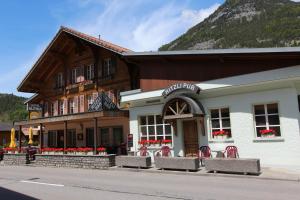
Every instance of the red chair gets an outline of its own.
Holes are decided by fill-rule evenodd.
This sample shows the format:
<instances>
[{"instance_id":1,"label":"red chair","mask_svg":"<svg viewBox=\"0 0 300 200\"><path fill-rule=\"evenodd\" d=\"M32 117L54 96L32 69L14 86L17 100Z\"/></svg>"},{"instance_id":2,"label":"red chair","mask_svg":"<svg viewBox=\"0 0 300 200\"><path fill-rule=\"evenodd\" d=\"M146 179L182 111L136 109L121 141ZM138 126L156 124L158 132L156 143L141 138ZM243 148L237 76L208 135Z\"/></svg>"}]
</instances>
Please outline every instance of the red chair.
<instances>
[{"instance_id":1,"label":"red chair","mask_svg":"<svg viewBox=\"0 0 300 200\"><path fill-rule=\"evenodd\" d=\"M203 165L203 159L207 158L211 158L212 157L211 152L211 150L209 146L201 146L199 149L199 156L201 164L202 167Z\"/></svg>"},{"instance_id":2,"label":"red chair","mask_svg":"<svg viewBox=\"0 0 300 200\"><path fill-rule=\"evenodd\" d=\"M161 150L159 150L156 154L156 156L169 157L171 156L171 150L169 146L163 146L162 145Z\"/></svg>"},{"instance_id":3,"label":"red chair","mask_svg":"<svg viewBox=\"0 0 300 200\"><path fill-rule=\"evenodd\" d=\"M148 150L146 146L142 146L139 150L140 154L140 156L145 156L149 155Z\"/></svg>"},{"instance_id":4,"label":"red chair","mask_svg":"<svg viewBox=\"0 0 300 200\"><path fill-rule=\"evenodd\" d=\"M237 158L239 157L238 152L238 150L236 146L227 146L224 153L225 154L227 158Z\"/></svg>"}]
</instances>

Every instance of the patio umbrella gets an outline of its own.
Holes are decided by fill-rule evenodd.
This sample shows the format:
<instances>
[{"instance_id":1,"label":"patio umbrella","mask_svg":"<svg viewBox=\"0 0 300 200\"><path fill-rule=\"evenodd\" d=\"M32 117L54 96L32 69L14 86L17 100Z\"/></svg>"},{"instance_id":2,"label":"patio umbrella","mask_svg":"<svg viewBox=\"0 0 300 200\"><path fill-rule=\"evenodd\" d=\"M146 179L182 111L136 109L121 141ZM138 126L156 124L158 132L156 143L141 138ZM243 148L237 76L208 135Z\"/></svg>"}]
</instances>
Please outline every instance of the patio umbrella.
<instances>
[{"instance_id":1,"label":"patio umbrella","mask_svg":"<svg viewBox=\"0 0 300 200\"><path fill-rule=\"evenodd\" d=\"M30 145L33 144L33 139L32 141L33 137L33 130L31 126L29 129L29 140L28 144Z\"/></svg>"},{"instance_id":2,"label":"patio umbrella","mask_svg":"<svg viewBox=\"0 0 300 200\"><path fill-rule=\"evenodd\" d=\"M15 139L15 130L13 127L11 130L11 141L9 147L12 148L16 148Z\"/></svg>"}]
</instances>

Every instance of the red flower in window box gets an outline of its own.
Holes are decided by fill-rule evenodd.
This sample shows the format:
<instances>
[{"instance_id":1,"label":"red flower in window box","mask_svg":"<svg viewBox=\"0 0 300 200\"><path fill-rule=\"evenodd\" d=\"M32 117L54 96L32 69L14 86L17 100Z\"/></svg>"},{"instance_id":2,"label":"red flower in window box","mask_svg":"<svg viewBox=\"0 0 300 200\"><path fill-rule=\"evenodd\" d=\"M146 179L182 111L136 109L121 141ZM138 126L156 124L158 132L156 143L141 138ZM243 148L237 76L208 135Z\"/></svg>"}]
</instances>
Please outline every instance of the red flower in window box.
<instances>
[{"instance_id":1,"label":"red flower in window box","mask_svg":"<svg viewBox=\"0 0 300 200\"><path fill-rule=\"evenodd\" d=\"M76 151L79 152L86 152L93 151L93 148L83 147L79 148L77 148Z\"/></svg>"},{"instance_id":2,"label":"red flower in window box","mask_svg":"<svg viewBox=\"0 0 300 200\"><path fill-rule=\"evenodd\" d=\"M226 131L222 130L220 131L215 131L211 134L214 136L227 136L229 133Z\"/></svg>"},{"instance_id":3,"label":"red flower in window box","mask_svg":"<svg viewBox=\"0 0 300 200\"><path fill-rule=\"evenodd\" d=\"M172 143L172 140L165 139L161 141L163 142L162 143L166 144L171 143Z\"/></svg>"},{"instance_id":4,"label":"red flower in window box","mask_svg":"<svg viewBox=\"0 0 300 200\"><path fill-rule=\"evenodd\" d=\"M144 145L148 143L148 141L146 140L141 140L138 142L140 145Z\"/></svg>"},{"instance_id":5,"label":"red flower in window box","mask_svg":"<svg viewBox=\"0 0 300 200\"><path fill-rule=\"evenodd\" d=\"M76 152L77 149L75 148L66 148L66 150L64 151L69 152Z\"/></svg>"},{"instance_id":6,"label":"red flower in window box","mask_svg":"<svg viewBox=\"0 0 300 200\"><path fill-rule=\"evenodd\" d=\"M13 148L7 147L2 149L5 150L3 151L7 153L8 152L13 152L17 151L17 148Z\"/></svg>"},{"instance_id":7,"label":"red flower in window box","mask_svg":"<svg viewBox=\"0 0 300 200\"><path fill-rule=\"evenodd\" d=\"M266 135L270 136L271 135L275 135L276 131L275 133L275 130L271 129L263 129L265 130L261 130L259 131L261 135L265 136Z\"/></svg>"},{"instance_id":8,"label":"red flower in window box","mask_svg":"<svg viewBox=\"0 0 300 200\"><path fill-rule=\"evenodd\" d=\"M43 147L42 152L62 152L63 150L63 148L44 148Z\"/></svg>"},{"instance_id":9,"label":"red flower in window box","mask_svg":"<svg viewBox=\"0 0 300 200\"><path fill-rule=\"evenodd\" d=\"M97 150L97 152L105 152L106 150L106 148L104 147L99 147L95 150Z\"/></svg>"}]
</instances>

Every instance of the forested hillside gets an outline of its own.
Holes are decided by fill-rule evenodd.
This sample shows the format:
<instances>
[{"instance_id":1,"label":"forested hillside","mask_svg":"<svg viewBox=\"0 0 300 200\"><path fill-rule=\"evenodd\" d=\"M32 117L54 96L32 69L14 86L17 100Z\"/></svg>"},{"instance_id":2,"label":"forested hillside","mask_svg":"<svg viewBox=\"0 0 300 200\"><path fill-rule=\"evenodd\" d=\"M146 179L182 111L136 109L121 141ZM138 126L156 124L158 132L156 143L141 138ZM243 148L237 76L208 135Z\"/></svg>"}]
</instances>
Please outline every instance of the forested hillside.
<instances>
[{"instance_id":1,"label":"forested hillside","mask_svg":"<svg viewBox=\"0 0 300 200\"><path fill-rule=\"evenodd\" d=\"M26 98L13 95L14 94L0 94L0 121L3 122L10 122L18 120L22 120L27 118L27 114L26 107L23 102L27 99Z\"/></svg>"}]
</instances>

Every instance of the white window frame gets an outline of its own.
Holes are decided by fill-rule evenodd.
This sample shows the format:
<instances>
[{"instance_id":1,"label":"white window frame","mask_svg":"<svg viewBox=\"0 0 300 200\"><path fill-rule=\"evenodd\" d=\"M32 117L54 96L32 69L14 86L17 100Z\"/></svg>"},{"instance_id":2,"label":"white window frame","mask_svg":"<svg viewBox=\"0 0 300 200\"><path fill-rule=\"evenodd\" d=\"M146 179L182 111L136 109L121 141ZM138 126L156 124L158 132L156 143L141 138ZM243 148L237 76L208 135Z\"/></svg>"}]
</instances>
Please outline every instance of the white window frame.
<instances>
[{"instance_id":1,"label":"white window frame","mask_svg":"<svg viewBox=\"0 0 300 200\"><path fill-rule=\"evenodd\" d=\"M62 74L61 72L57 74L57 78L56 82L57 80L56 85L58 88L62 88L63 86L63 72Z\"/></svg>"},{"instance_id":2,"label":"white window frame","mask_svg":"<svg viewBox=\"0 0 300 200\"><path fill-rule=\"evenodd\" d=\"M63 100L59 100L58 103L59 104L58 107L58 115L63 115L64 111L64 101Z\"/></svg>"},{"instance_id":3,"label":"white window frame","mask_svg":"<svg viewBox=\"0 0 300 200\"><path fill-rule=\"evenodd\" d=\"M86 76L87 80L93 80L94 78L94 66L95 65L91 64L87 66L87 78Z\"/></svg>"},{"instance_id":4,"label":"white window frame","mask_svg":"<svg viewBox=\"0 0 300 200\"><path fill-rule=\"evenodd\" d=\"M174 143L174 130L171 124L167 123L157 124L156 116L161 116L157 114L151 114L149 115L143 115L139 116L138 120L139 134L139 141L143 138L145 138L145 136L143 136L141 130L142 132L142 127L146 127L147 133L146 137L148 141L150 137L155 137L155 139L156 141L158 137L163 137L164 141L166 138L167 137L171 137L171 147L173 147ZM163 126L163 134L158 135L157 132L157 126ZM171 134L167 134L167 136L165 132L166 128L166 125L170 125L171 129ZM149 131L148 127L150 126L154 126L154 135L149 135ZM148 121L149 116L154 116L154 124L149 125L149 119ZM146 125L141 125L141 119L142 117L146 117Z\"/></svg>"},{"instance_id":5,"label":"white window frame","mask_svg":"<svg viewBox=\"0 0 300 200\"><path fill-rule=\"evenodd\" d=\"M87 96L87 108L89 109L91 105L92 105L94 101L93 96L94 95L90 94L88 95Z\"/></svg>"},{"instance_id":6,"label":"white window frame","mask_svg":"<svg viewBox=\"0 0 300 200\"><path fill-rule=\"evenodd\" d=\"M230 129L231 133L231 136L227 138L230 139L231 139L233 134L232 131L231 123L230 112L230 108L229 106L225 107L227 106L224 107L212 108L209 109L210 114L209 118L210 128L210 135L211 139L215 140L216 138L213 137L213 132L217 130L218 132L218 130L223 131L224 129L226 130ZM229 117L222 117L221 112L222 109L228 109L229 111ZM220 128L214 128L213 129L212 120L216 120L217 119L219 120ZM230 127L223 127L222 119L229 119L230 125ZM218 117L216 118L212 118L212 116L211 111L214 110L218 110Z\"/></svg>"},{"instance_id":7,"label":"white window frame","mask_svg":"<svg viewBox=\"0 0 300 200\"><path fill-rule=\"evenodd\" d=\"M69 99L69 113L72 114L74 113L75 105L74 99Z\"/></svg>"},{"instance_id":8,"label":"white window frame","mask_svg":"<svg viewBox=\"0 0 300 200\"><path fill-rule=\"evenodd\" d=\"M261 138L261 136L259 137L257 132L257 128L261 128L266 127L267 131L268 130L273 127L279 127L280 131L280 136L277 136L275 135L276 138L278 138L282 137L280 117L279 103L277 102L271 102L267 103L260 103L254 104L252 105L253 115L254 116L253 120L254 124L255 138ZM266 106L270 104L277 104L277 107L278 113L273 113L269 114ZM279 125L271 125L269 124L269 120L268 116L275 116L277 115L279 119ZM256 125L256 117L258 116L264 116L266 121L266 125ZM255 106L261 106L263 105L264 107L264 114L255 114Z\"/></svg>"}]
</instances>

